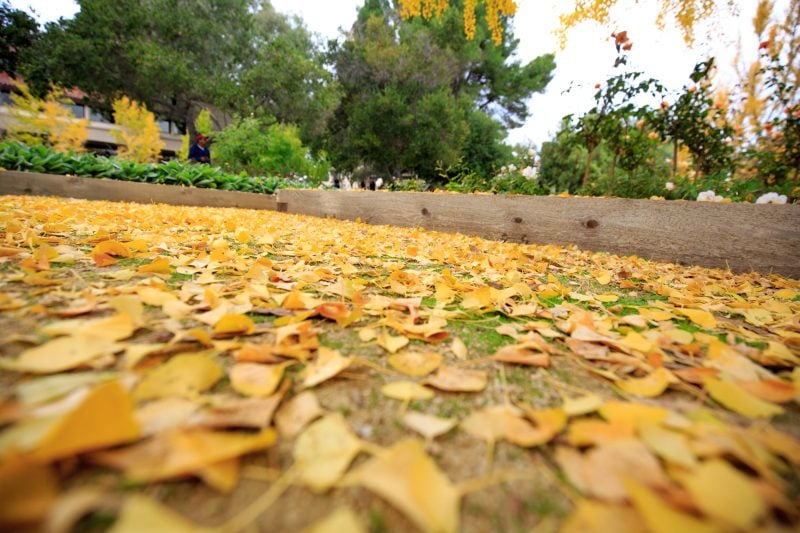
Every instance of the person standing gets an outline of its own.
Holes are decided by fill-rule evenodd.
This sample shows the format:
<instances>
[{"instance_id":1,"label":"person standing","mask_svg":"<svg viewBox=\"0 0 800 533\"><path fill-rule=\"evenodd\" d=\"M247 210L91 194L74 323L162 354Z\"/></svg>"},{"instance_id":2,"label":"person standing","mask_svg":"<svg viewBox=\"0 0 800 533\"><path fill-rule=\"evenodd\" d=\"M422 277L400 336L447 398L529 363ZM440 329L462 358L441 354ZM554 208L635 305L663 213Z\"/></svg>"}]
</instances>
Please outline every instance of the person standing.
<instances>
[{"instance_id":1,"label":"person standing","mask_svg":"<svg viewBox=\"0 0 800 533\"><path fill-rule=\"evenodd\" d=\"M188 157L190 163L211 164L210 151L207 147L208 141L208 137L202 133L198 133L196 137L196 143L190 147Z\"/></svg>"}]
</instances>

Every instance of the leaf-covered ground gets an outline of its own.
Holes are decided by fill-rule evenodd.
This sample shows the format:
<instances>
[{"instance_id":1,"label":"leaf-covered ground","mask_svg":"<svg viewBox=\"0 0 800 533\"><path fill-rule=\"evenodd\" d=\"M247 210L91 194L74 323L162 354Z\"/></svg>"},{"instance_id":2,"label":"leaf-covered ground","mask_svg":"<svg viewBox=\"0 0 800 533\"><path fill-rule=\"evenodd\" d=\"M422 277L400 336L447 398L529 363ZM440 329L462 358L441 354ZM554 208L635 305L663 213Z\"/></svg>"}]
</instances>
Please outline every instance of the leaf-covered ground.
<instances>
[{"instance_id":1,"label":"leaf-covered ground","mask_svg":"<svg viewBox=\"0 0 800 533\"><path fill-rule=\"evenodd\" d=\"M185 531L201 526L229 531L552 531L795 531L800 521L800 415L800 282L775 275L741 275L556 247L509 244L456 235L247 210L142 205L9 196L0 198L0 523L5 527L52 530Z\"/></svg>"}]
</instances>

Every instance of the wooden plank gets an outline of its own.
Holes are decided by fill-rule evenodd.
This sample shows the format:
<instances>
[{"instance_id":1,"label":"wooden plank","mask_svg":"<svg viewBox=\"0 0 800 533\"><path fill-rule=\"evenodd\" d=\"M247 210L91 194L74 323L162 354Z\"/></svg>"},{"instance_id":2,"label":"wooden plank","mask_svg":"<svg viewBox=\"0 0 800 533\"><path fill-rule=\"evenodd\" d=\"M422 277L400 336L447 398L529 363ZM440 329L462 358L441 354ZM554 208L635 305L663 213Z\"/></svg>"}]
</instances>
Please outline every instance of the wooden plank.
<instances>
[{"instance_id":1,"label":"wooden plank","mask_svg":"<svg viewBox=\"0 0 800 533\"><path fill-rule=\"evenodd\" d=\"M0 173L0 194L9 195L29 195L66 197L86 199L146 203L161 203L173 205L222 207L231 207L278 210L276 197L271 195L177 186L153 184L71 176L63 176L28 172L6 171Z\"/></svg>"},{"instance_id":2,"label":"wooden plank","mask_svg":"<svg viewBox=\"0 0 800 533\"><path fill-rule=\"evenodd\" d=\"M353 220L359 217L366 223L414 227L479 236L490 239L539 244L576 245L582 249L637 256L687 265L727 268L740 272L753 270L763 273L773 272L800 279L800 205L767 205L643 200L608 198L579 198L412 193L358 192L308 190L279 190L278 201L287 204L287 212Z\"/></svg>"}]
</instances>

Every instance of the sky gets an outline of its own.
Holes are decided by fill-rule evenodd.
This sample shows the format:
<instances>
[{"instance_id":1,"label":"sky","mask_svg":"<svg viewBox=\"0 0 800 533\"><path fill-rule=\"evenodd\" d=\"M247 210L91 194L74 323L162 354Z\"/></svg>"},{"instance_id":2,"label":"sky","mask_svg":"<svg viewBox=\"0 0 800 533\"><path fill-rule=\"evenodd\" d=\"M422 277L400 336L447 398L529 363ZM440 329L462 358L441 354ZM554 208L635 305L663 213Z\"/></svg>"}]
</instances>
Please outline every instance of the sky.
<instances>
[{"instance_id":1,"label":"sky","mask_svg":"<svg viewBox=\"0 0 800 533\"><path fill-rule=\"evenodd\" d=\"M593 105L594 85L618 73L613 67L616 54L610 34L613 29L627 31L633 46L629 56L628 68L644 72L646 76L658 79L669 89L676 91L689 83L689 75L697 62L715 55L719 68L719 79L731 84L735 78L732 65L740 43L744 61L752 61L756 57L758 43L751 27L758 0L738 0L734 2L739 13L718 22L717 26L706 28L709 36L703 36L703 30L693 49L688 49L677 29L668 27L663 31L656 28L657 1L621 0L611 14L614 23L609 27L602 27L594 23L584 23L570 30L566 48L559 50L554 31L558 26L558 16L572 4L564 0L518 0L518 11L513 20L514 33L520 41L516 58L525 63L544 53L555 53L557 66L553 79L543 94L535 94L529 101L530 117L522 127L510 131L507 140L511 144L540 145L555 134L564 115L571 114L580 115ZM298 15L309 29L327 38L341 37L340 31L349 29L363 0L271 0L278 12ZM40 22L71 16L79 9L73 0L11 0L11 5L19 9L34 9ZM776 13L784 13L789 0L776 0Z\"/></svg>"}]
</instances>

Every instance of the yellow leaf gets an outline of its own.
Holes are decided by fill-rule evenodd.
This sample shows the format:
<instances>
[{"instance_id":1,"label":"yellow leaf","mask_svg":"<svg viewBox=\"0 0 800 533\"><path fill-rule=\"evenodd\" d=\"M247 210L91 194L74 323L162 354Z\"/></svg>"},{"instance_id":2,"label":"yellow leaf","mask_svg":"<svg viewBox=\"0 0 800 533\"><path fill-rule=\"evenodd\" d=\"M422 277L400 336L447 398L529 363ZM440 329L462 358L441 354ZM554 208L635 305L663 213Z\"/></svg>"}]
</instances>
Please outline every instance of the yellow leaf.
<instances>
[{"instance_id":1,"label":"yellow leaf","mask_svg":"<svg viewBox=\"0 0 800 533\"><path fill-rule=\"evenodd\" d=\"M454 419L446 419L414 411L410 411L405 413L402 419L403 423L408 427L424 436L426 440L430 440L449 431L459 423Z\"/></svg>"},{"instance_id":2,"label":"yellow leaf","mask_svg":"<svg viewBox=\"0 0 800 533\"><path fill-rule=\"evenodd\" d=\"M312 490L319 493L326 491L338 482L352 461L363 447L359 439L354 436L340 413L335 412L312 424L302 433L297 438L293 451L294 461L293 469L297 472L298 480Z\"/></svg>"},{"instance_id":3,"label":"yellow leaf","mask_svg":"<svg viewBox=\"0 0 800 533\"><path fill-rule=\"evenodd\" d=\"M404 401L429 399L434 397L434 392L427 388L414 382L408 381L396 381L384 385L381 389L382 394L391 398Z\"/></svg>"},{"instance_id":4,"label":"yellow leaf","mask_svg":"<svg viewBox=\"0 0 800 533\"><path fill-rule=\"evenodd\" d=\"M198 527L163 505L143 495L134 494L127 497L118 518L111 529L110 533L140 533L146 531L164 533L187 533L207 531L207 529Z\"/></svg>"},{"instance_id":5,"label":"yellow leaf","mask_svg":"<svg viewBox=\"0 0 800 533\"><path fill-rule=\"evenodd\" d=\"M76 408L60 418L38 442L31 456L38 460L47 462L92 450L124 443L138 438L140 434L140 427L134 415L133 404L129 395L118 381L111 381L100 385L91 390Z\"/></svg>"},{"instance_id":6,"label":"yellow leaf","mask_svg":"<svg viewBox=\"0 0 800 533\"><path fill-rule=\"evenodd\" d=\"M791 300L795 299L798 295L798 291L791 289L783 289L776 291L773 295L774 298L785 300Z\"/></svg>"},{"instance_id":7,"label":"yellow leaf","mask_svg":"<svg viewBox=\"0 0 800 533\"><path fill-rule=\"evenodd\" d=\"M628 506L611 504L585 499L580 499L574 512L561 524L560 533L605 533L609 532L620 533L645 533L647 530L641 519L635 511Z\"/></svg>"},{"instance_id":8,"label":"yellow leaf","mask_svg":"<svg viewBox=\"0 0 800 533\"><path fill-rule=\"evenodd\" d=\"M265 397L274 393L278 386L283 376L285 368L294 362L271 365L256 363L245 362L235 364L231 369L229 374L232 388L244 396L255 397Z\"/></svg>"},{"instance_id":9,"label":"yellow leaf","mask_svg":"<svg viewBox=\"0 0 800 533\"><path fill-rule=\"evenodd\" d=\"M707 311L698 309L675 309L675 312L687 317L691 322L701 327L709 329L717 326L717 322L713 314Z\"/></svg>"},{"instance_id":10,"label":"yellow leaf","mask_svg":"<svg viewBox=\"0 0 800 533\"><path fill-rule=\"evenodd\" d=\"M577 416L587 414L595 411L603 405L604 401L600 396L591 393L580 397L574 398L565 398L563 402L562 409L568 416Z\"/></svg>"},{"instance_id":11,"label":"yellow leaf","mask_svg":"<svg viewBox=\"0 0 800 533\"><path fill-rule=\"evenodd\" d=\"M90 255L103 254L120 257L130 257L132 252L123 244L117 241L111 240L101 242L95 246Z\"/></svg>"},{"instance_id":12,"label":"yellow leaf","mask_svg":"<svg viewBox=\"0 0 800 533\"><path fill-rule=\"evenodd\" d=\"M313 387L337 375L350 366L352 362L352 358L348 357L344 357L336 350L320 346L318 352L317 359L310 364L306 366L301 375L302 379L302 388L308 388Z\"/></svg>"},{"instance_id":13,"label":"yellow leaf","mask_svg":"<svg viewBox=\"0 0 800 533\"><path fill-rule=\"evenodd\" d=\"M318 402L316 395L311 391L303 391L282 404L280 408L275 415L275 425L281 437L291 439L306 427L309 423L323 415L324 413Z\"/></svg>"},{"instance_id":14,"label":"yellow leaf","mask_svg":"<svg viewBox=\"0 0 800 533\"><path fill-rule=\"evenodd\" d=\"M340 507L322 519L316 522L301 532L304 533L367 533L367 529L359 520L356 514L348 507Z\"/></svg>"},{"instance_id":15,"label":"yellow leaf","mask_svg":"<svg viewBox=\"0 0 800 533\"><path fill-rule=\"evenodd\" d=\"M24 381L16 387L16 396L22 404L33 405L40 404L54 400L85 386L93 386L119 377L117 372L74 372L41 377Z\"/></svg>"},{"instance_id":16,"label":"yellow leaf","mask_svg":"<svg viewBox=\"0 0 800 533\"><path fill-rule=\"evenodd\" d=\"M434 371L441 365L442 359L441 355L435 352L402 352L390 356L387 360L390 365L398 371L409 376L418 377L424 376Z\"/></svg>"},{"instance_id":17,"label":"yellow leaf","mask_svg":"<svg viewBox=\"0 0 800 533\"><path fill-rule=\"evenodd\" d=\"M781 414L785 411L778 405L759 399L733 383L710 377L704 380L704 385L710 396L715 400L727 408L749 418L767 418Z\"/></svg>"},{"instance_id":18,"label":"yellow leaf","mask_svg":"<svg viewBox=\"0 0 800 533\"><path fill-rule=\"evenodd\" d=\"M255 331L255 324L250 318L242 314L225 314L214 324L213 332L215 337L222 336L239 335L237 334L248 335Z\"/></svg>"},{"instance_id":19,"label":"yellow leaf","mask_svg":"<svg viewBox=\"0 0 800 533\"><path fill-rule=\"evenodd\" d=\"M195 354L179 354L172 358L162 365L149 372L140 382L134 391L134 397L137 401L172 396L191 398L213 386L222 377L222 370L210 355L202 353Z\"/></svg>"},{"instance_id":20,"label":"yellow leaf","mask_svg":"<svg viewBox=\"0 0 800 533\"><path fill-rule=\"evenodd\" d=\"M616 342L625 348L641 352L646 354L652 350L654 346L652 341L649 340L639 333L631 330L624 338Z\"/></svg>"},{"instance_id":21,"label":"yellow leaf","mask_svg":"<svg viewBox=\"0 0 800 533\"><path fill-rule=\"evenodd\" d=\"M622 390L627 393L642 397L655 397L661 395L676 378L667 370L663 368L658 368L650 374L642 378L632 378L625 380L617 380L615 384Z\"/></svg>"},{"instance_id":22,"label":"yellow leaf","mask_svg":"<svg viewBox=\"0 0 800 533\"><path fill-rule=\"evenodd\" d=\"M456 533L459 528L460 491L454 486L425 453L422 444L417 439L407 439L396 444L382 454L371 459L359 467L345 478L344 485L360 485L381 496L404 513L423 531L446 533Z\"/></svg>"},{"instance_id":23,"label":"yellow leaf","mask_svg":"<svg viewBox=\"0 0 800 533\"><path fill-rule=\"evenodd\" d=\"M132 480L139 482L149 482L177 478L189 475L198 475L205 468L242 455L271 446L276 440L276 433L271 428L255 434L236 432L213 431L193 428L162 432L151 438L122 448L101 451L91 454L90 459L94 462L121 470Z\"/></svg>"},{"instance_id":24,"label":"yellow leaf","mask_svg":"<svg viewBox=\"0 0 800 533\"><path fill-rule=\"evenodd\" d=\"M610 272L604 271L597 271L593 273L593 276L597 282L601 285L607 285L612 281L612 276Z\"/></svg>"},{"instance_id":25,"label":"yellow leaf","mask_svg":"<svg viewBox=\"0 0 800 533\"><path fill-rule=\"evenodd\" d=\"M39 522L46 517L49 509L56 498L58 489L56 476L51 470L49 466L27 462L19 458L11 458L0 462L0 521L0 525L31 523Z\"/></svg>"},{"instance_id":26,"label":"yellow leaf","mask_svg":"<svg viewBox=\"0 0 800 533\"><path fill-rule=\"evenodd\" d=\"M723 529L714 525L671 507L652 491L646 487L632 480L628 479L625 483L626 490L635 508L646 524L649 532L656 533L673 533L680 532L703 533L719 533Z\"/></svg>"},{"instance_id":27,"label":"yellow leaf","mask_svg":"<svg viewBox=\"0 0 800 533\"><path fill-rule=\"evenodd\" d=\"M424 381L425 384L444 391L453 392L478 392L485 389L488 381L488 377L486 373L480 370L462 369L454 367L440 366L435 375L428 378Z\"/></svg>"},{"instance_id":28,"label":"yellow leaf","mask_svg":"<svg viewBox=\"0 0 800 533\"><path fill-rule=\"evenodd\" d=\"M108 340L101 338L81 336L61 337L50 341L40 346L23 351L16 360L4 359L0 360L0 366L12 370L42 374L59 372L83 366L100 357L111 354L119 349L118 345Z\"/></svg>"},{"instance_id":29,"label":"yellow leaf","mask_svg":"<svg viewBox=\"0 0 800 533\"><path fill-rule=\"evenodd\" d=\"M681 329L675 328L676 329L661 330L661 334L671 339L674 343L682 345L686 345L690 344L694 341L694 337L691 332L686 331Z\"/></svg>"},{"instance_id":30,"label":"yellow leaf","mask_svg":"<svg viewBox=\"0 0 800 533\"><path fill-rule=\"evenodd\" d=\"M632 403L617 401L608 401L599 410L601 416L610 422L615 423L620 423L633 429L642 421L648 421L656 423L660 423L668 417L669 413L665 408L637 403Z\"/></svg>"},{"instance_id":31,"label":"yellow leaf","mask_svg":"<svg viewBox=\"0 0 800 533\"><path fill-rule=\"evenodd\" d=\"M451 344L451 350L455 356L459 359L463 360L467 359L468 354L468 350L466 346L462 340L458 337L454 337Z\"/></svg>"},{"instance_id":32,"label":"yellow leaf","mask_svg":"<svg viewBox=\"0 0 800 533\"><path fill-rule=\"evenodd\" d=\"M404 336L393 336L386 332L382 332L377 337L377 344L391 353L395 353L405 346L409 344L409 339Z\"/></svg>"},{"instance_id":33,"label":"yellow leaf","mask_svg":"<svg viewBox=\"0 0 800 533\"><path fill-rule=\"evenodd\" d=\"M144 304L154 306L160 307L169 302L178 300L174 294L150 287L141 287L137 289L137 294Z\"/></svg>"},{"instance_id":34,"label":"yellow leaf","mask_svg":"<svg viewBox=\"0 0 800 533\"><path fill-rule=\"evenodd\" d=\"M165 257L157 259L148 264L139 266L136 272L143 273L152 273L169 274L171 271L170 266L169 259Z\"/></svg>"},{"instance_id":35,"label":"yellow leaf","mask_svg":"<svg viewBox=\"0 0 800 533\"><path fill-rule=\"evenodd\" d=\"M754 481L731 466L725 461L718 459L711 459L690 472L679 477L679 481L690 493L695 503L706 515L719 521L729 524L742 531L751 531L768 510Z\"/></svg>"},{"instance_id":36,"label":"yellow leaf","mask_svg":"<svg viewBox=\"0 0 800 533\"><path fill-rule=\"evenodd\" d=\"M698 463L697 459L690 447L688 438L684 435L664 428L653 422L644 420L639 425L639 433L642 440L649 448L668 462L690 468L694 468Z\"/></svg>"},{"instance_id":37,"label":"yellow leaf","mask_svg":"<svg viewBox=\"0 0 800 533\"><path fill-rule=\"evenodd\" d=\"M618 295L611 293L595 295L595 299L601 302L606 303L611 303L615 302L619 299Z\"/></svg>"}]
</instances>

